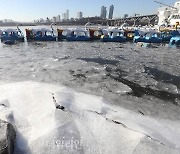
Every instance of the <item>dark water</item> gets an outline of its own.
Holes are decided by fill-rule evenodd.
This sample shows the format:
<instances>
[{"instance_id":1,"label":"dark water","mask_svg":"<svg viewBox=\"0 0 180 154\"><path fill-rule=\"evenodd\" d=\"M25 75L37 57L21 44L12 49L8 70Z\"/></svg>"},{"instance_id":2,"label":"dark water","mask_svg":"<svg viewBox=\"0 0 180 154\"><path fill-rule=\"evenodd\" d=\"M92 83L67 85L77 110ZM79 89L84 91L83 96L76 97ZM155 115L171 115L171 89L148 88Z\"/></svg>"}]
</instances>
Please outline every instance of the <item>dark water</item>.
<instances>
[{"instance_id":1,"label":"dark water","mask_svg":"<svg viewBox=\"0 0 180 154\"><path fill-rule=\"evenodd\" d=\"M0 44L0 73L1 81L20 81L31 80L41 82L46 82L56 84L62 84L81 92L90 93L102 96L112 103L135 111L145 115L162 118L178 120L180 119L179 113L180 93L179 95L180 83L180 50L177 48L169 48L163 45L156 45L156 47L142 48L130 43L114 43L92 42L31 42L29 43L25 42L10 46ZM132 91L129 90L130 87Z\"/></svg>"}]
</instances>

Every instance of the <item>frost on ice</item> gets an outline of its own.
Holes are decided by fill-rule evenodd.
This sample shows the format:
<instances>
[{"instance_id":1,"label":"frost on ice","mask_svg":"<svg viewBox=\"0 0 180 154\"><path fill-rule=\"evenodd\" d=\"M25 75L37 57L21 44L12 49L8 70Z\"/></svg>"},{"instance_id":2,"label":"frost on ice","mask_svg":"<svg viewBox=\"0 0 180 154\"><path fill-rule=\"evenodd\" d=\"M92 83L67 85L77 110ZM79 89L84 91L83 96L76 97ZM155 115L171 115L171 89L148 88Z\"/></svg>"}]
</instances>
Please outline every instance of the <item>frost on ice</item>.
<instances>
[{"instance_id":1,"label":"frost on ice","mask_svg":"<svg viewBox=\"0 0 180 154\"><path fill-rule=\"evenodd\" d=\"M165 126L161 124L154 119L133 112L123 108L118 107L109 103L100 97L76 92L63 86L58 86L49 84L33 82L29 81L30 82L24 82L4 84L0 84L0 119L7 121L13 124L17 133L15 150L15 154L25 153L26 154L34 154L38 153L43 154L70 153L74 154L85 153L89 154L94 153L101 154L107 154L111 153L115 154L124 153L139 153L139 151L149 153L159 150L159 152L176 153L180 153L180 132L176 131L167 125ZM153 145L147 148L147 141ZM63 106L65 110L58 109L58 106Z\"/></svg>"}]
</instances>

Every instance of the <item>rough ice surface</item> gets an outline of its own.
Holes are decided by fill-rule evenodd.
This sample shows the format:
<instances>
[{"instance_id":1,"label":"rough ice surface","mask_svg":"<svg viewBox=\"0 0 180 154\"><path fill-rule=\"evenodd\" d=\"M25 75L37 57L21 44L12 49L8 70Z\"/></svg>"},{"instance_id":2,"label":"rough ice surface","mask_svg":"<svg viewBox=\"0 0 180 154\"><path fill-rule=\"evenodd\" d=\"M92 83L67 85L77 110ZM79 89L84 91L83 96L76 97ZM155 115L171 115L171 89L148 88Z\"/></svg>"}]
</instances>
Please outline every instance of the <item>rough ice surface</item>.
<instances>
[{"instance_id":1,"label":"rough ice surface","mask_svg":"<svg viewBox=\"0 0 180 154\"><path fill-rule=\"evenodd\" d=\"M101 97L77 92L64 86L59 86L50 84L28 81L23 82L10 83L0 85L0 119L6 120L13 124L17 132L17 138L15 150L15 154L28 154L32 153L34 154L39 153L43 154L70 153L74 154L85 153L89 154L94 153L101 154L107 154L111 153L115 154L124 153L149 153L153 152L166 153L180 153L180 133L177 129L178 125L174 125L174 129L166 123L164 126L159 118L159 121L144 115L139 114L112 104L105 100ZM56 109L57 104L64 106L65 110Z\"/></svg>"},{"instance_id":2,"label":"rough ice surface","mask_svg":"<svg viewBox=\"0 0 180 154\"><path fill-rule=\"evenodd\" d=\"M162 154L179 153L178 148L178 139L180 131L180 57L179 48L169 48L163 45L154 45L142 48L134 45L133 43L107 43L95 41L96 42L25 42L10 46L0 43L0 80L0 86L6 88L8 83L10 87L15 84L12 82L31 81L36 81L30 85L35 85L41 92L34 93L38 90L34 87L24 88L26 83L16 83L17 87L21 87L16 93L12 93L10 102L10 96L6 96L2 93L0 109L0 118L9 120L14 124L19 132L19 145L24 145L20 148L16 148L16 153L30 150L34 153L50 153L57 150L57 144L61 152L59 153L94 153L111 153L155 153ZM38 105L33 111L27 109L32 108L35 104L28 105L26 111L23 107L26 102L35 102L37 99L41 104L47 100L53 102L53 106L45 105L50 111L44 111L44 114L33 120L32 118L27 119L26 114L35 116L40 109ZM69 141L70 139L74 141L80 140L83 148L79 149L73 147L74 151L67 145L68 148L61 146L60 141ZM23 96L20 102L22 110L23 116L20 116L13 107L13 102L15 98L19 99ZM65 111L54 109L54 106L62 103L66 107ZM42 121L42 124L50 123L52 124L42 128L37 121ZM48 115L54 115L54 121L51 119L43 120ZM52 85L36 83L37 82L43 82L57 85L52 87ZM35 133L37 129L45 129ZM53 94L47 93L48 88ZM92 106L91 99L96 105ZM21 27L22 30L28 27ZM43 95L41 99L38 96ZM73 88L72 90L65 87ZM54 87L57 87L57 92ZM48 87L46 90L45 85ZM46 109L42 107L42 110Z\"/></svg>"}]
</instances>

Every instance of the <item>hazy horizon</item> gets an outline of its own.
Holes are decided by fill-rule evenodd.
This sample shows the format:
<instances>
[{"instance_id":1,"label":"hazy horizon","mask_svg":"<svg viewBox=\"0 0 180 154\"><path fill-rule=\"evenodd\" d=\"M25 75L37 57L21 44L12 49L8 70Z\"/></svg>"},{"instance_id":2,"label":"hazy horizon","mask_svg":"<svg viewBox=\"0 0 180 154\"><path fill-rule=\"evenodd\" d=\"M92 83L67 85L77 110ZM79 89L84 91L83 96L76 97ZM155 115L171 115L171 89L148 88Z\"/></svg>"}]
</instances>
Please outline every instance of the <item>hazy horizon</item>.
<instances>
[{"instance_id":1,"label":"hazy horizon","mask_svg":"<svg viewBox=\"0 0 180 154\"><path fill-rule=\"evenodd\" d=\"M83 16L85 17L100 16L101 6L106 6L109 13L109 9L110 5L114 5L115 9L114 10L114 18L122 17L125 13L126 14L132 15L136 13L139 14L151 14L155 13L160 6L160 5L156 3L152 0L141 0L137 1L131 0L126 1L124 0L90 0L92 1L86 0L65 0L60 1L58 0L37 0L39 1L31 0L14 0L10 1L4 0L0 0L2 7L1 5L0 14L0 20L9 19L11 19L15 21L24 22L30 22L37 19L42 18L46 19L44 18L48 17L51 18L54 16L60 15L62 18L62 13L66 11L67 10L69 10L69 15L70 19L71 17L75 18L77 15L78 10L83 12ZM161 0L161 3L162 2L169 5L173 5L177 1L175 0Z\"/></svg>"}]
</instances>

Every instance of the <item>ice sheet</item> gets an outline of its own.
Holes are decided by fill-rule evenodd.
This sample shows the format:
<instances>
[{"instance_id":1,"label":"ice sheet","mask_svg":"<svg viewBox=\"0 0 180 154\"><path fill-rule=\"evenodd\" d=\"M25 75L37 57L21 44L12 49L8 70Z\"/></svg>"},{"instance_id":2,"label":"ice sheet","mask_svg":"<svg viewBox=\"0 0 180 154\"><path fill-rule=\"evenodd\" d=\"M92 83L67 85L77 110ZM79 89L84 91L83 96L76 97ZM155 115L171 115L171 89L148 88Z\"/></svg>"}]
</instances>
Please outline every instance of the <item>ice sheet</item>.
<instances>
[{"instance_id":1,"label":"ice sheet","mask_svg":"<svg viewBox=\"0 0 180 154\"><path fill-rule=\"evenodd\" d=\"M145 147L138 146L143 138L147 135L153 142L157 142L176 152L180 151L180 133L176 131L178 128L173 129L167 125L169 124L164 125L152 118L141 115L120 107L118 107L107 102L101 97L76 92L73 90L63 86L28 81L24 82L12 83L0 85L0 119L8 121L12 123L16 129L17 133L17 140L16 142L15 153L21 153L25 154L34 153L50 154L63 153L88 153L107 154L112 153L116 154L123 153L133 153L137 146L146 151ZM55 109L57 105L65 106L65 110Z\"/></svg>"}]
</instances>

